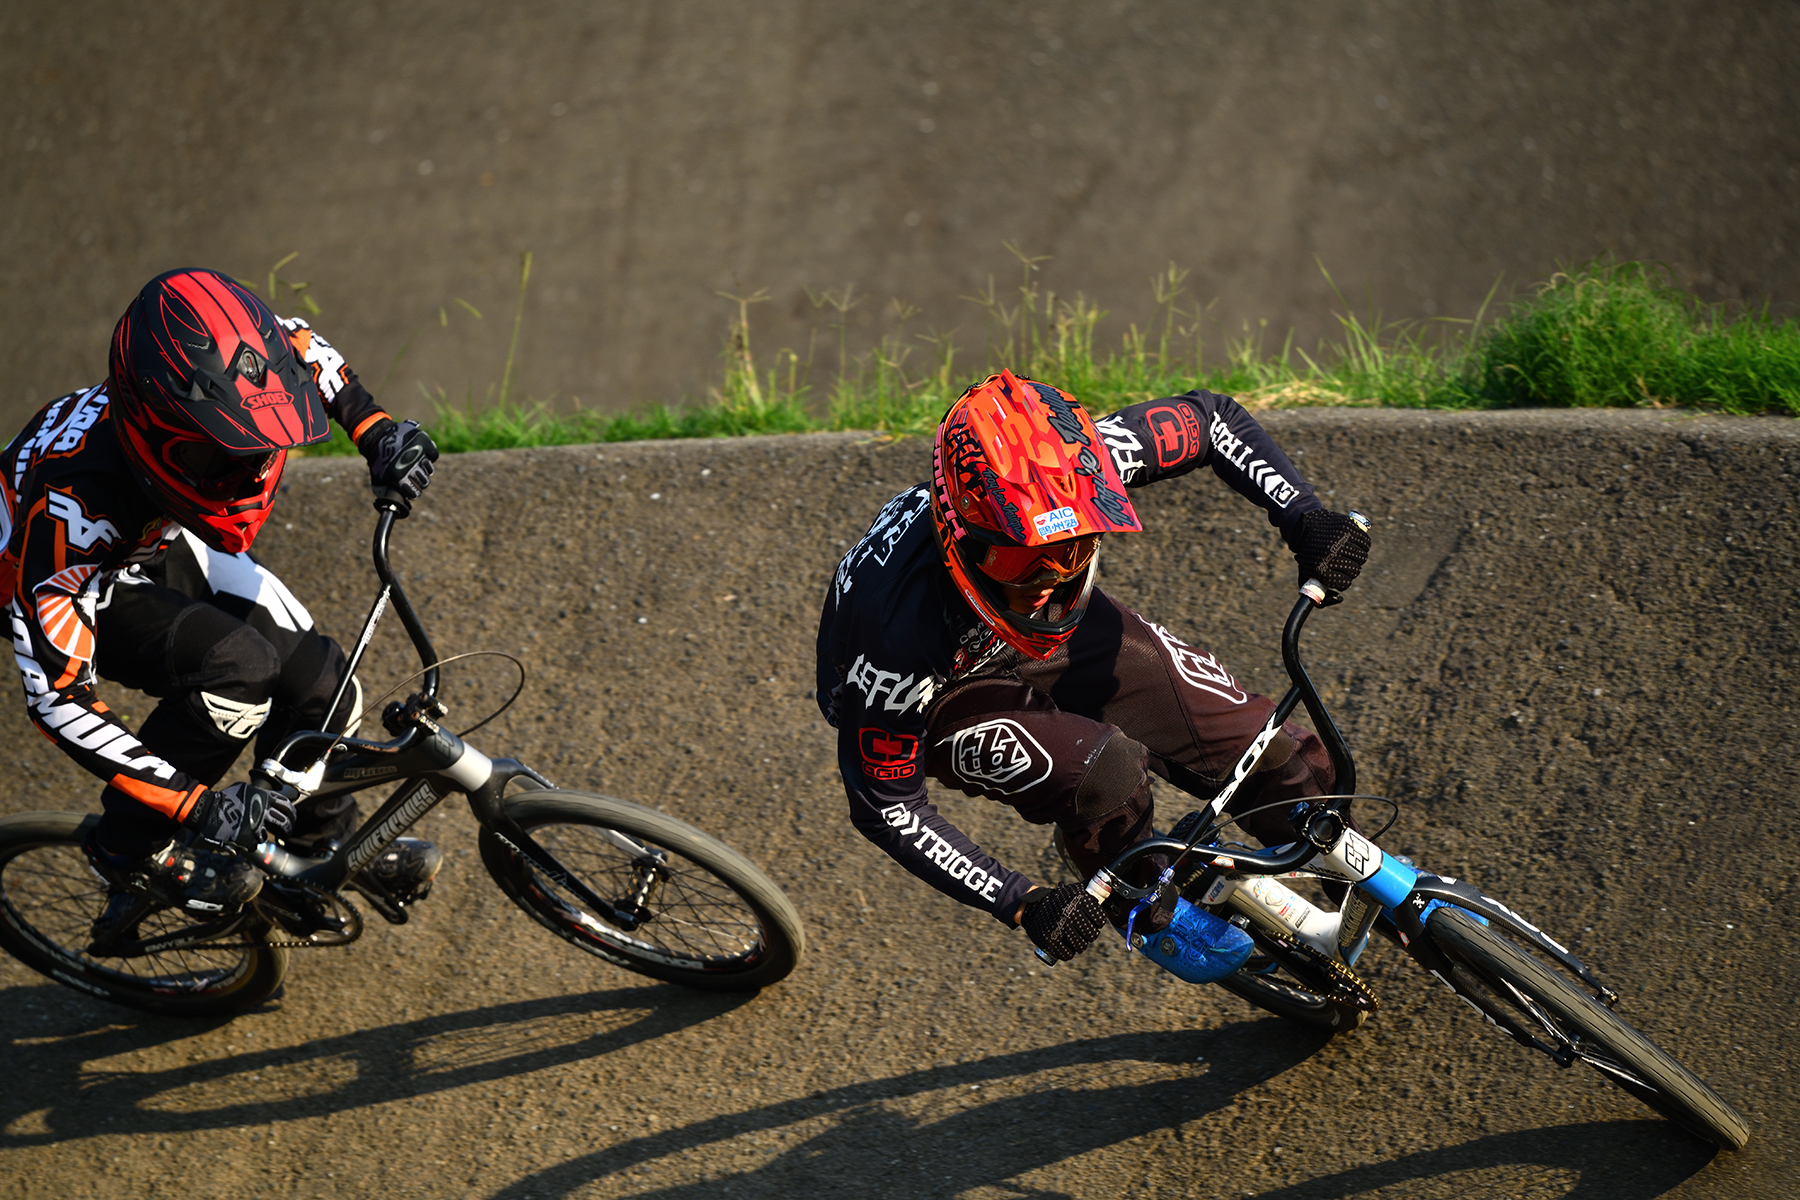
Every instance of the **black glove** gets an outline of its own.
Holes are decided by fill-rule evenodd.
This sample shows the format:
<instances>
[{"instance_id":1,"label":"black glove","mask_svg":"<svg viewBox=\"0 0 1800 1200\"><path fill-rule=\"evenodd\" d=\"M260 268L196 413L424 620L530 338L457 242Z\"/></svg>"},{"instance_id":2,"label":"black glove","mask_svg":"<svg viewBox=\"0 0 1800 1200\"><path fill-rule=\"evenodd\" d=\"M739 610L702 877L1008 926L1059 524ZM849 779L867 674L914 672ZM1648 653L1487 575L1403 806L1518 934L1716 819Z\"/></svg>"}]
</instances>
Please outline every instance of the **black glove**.
<instances>
[{"instance_id":1,"label":"black glove","mask_svg":"<svg viewBox=\"0 0 1800 1200\"><path fill-rule=\"evenodd\" d=\"M184 822L186 827L213 842L252 850L268 836L282 836L292 829L296 811L292 801L283 794L259 788L247 783L234 783L222 789L208 790L196 804Z\"/></svg>"},{"instance_id":2,"label":"black glove","mask_svg":"<svg viewBox=\"0 0 1800 1200\"><path fill-rule=\"evenodd\" d=\"M369 464L371 483L375 489L396 489L408 500L418 498L426 488L440 453L431 437L417 422L410 420L397 424L385 418L364 433L357 446Z\"/></svg>"},{"instance_id":3,"label":"black glove","mask_svg":"<svg viewBox=\"0 0 1800 1200\"><path fill-rule=\"evenodd\" d=\"M1021 925L1033 943L1059 961L1069 961L1089 947L1107 923L1101 907L1080 883L1066 883L1053 889L1035 889L1025 897Z\"/></svg>"},{"instance_id":4,"label":"black glove","mask_svg":"<svg viewBox=\"0 0 1800 1200\"><path fill-rule=\"evenodd\" d=\"M1301 519L1298 544L1295 550L1301 586L1315 577L1332 593L1342 592L1354 581L1367 560L1372 541L1365 525L1359 524L1351 515L1322 509L1306 513Z\"/></svg>"}]
</instances>

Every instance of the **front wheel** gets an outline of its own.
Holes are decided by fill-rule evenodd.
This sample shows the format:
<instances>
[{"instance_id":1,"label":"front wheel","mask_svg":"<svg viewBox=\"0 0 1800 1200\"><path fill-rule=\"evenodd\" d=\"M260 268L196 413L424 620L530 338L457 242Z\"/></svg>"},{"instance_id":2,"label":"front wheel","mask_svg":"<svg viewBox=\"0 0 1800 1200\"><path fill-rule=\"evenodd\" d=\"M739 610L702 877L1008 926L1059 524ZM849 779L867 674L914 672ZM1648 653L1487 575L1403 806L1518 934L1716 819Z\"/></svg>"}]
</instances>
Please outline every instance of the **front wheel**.
<instances>
[{"instance_id":1,"label":"front wheel","mask_svg":"<svg viewBox=\"0 0 1800 1200\"><path fill-rule=\"evenodd\" d=\"M613 911L597 911L490 828L481 830L480 844L484 865L502 891L535 920L570 943L609 962L652 977L705 990L752 991L780 981L795 968L804 950L804 935L797 913L782 891L745 857L698 829L660 813L611 797L551 789L525 791L502 801L505 814L556 860L561 869L611 905Z\"/></svg>"},{"instance_id":2,"label":"front wheel","mask_svg":"<svg viewBox=\"0 0 1800 1200\"><path fill-rule=\"evenodd\" d=\"M1573 982L1491 928L1479 924L1464 911L1448 905L1431 913L1427 928L1432 939L1454 964L1453 980L1459 991L1475 987L1503 1008L1513 1010L1526 1028L1539 1032L1548 1044L1565 1048L1642 1101L1698 1137L1728 1151L1741 1149L1749 1139L1746 1121L1699 1078Z\"/></svg>"},{"instance_id":3,"label":"front wheel","mask_svg":"<svg viewBox=\"0 0 1800 1200\"><path fill-rule=\"evenodd\" d=\"M227 1015L259 1005L280 987L287 965L287 951L264 941L266 926L256 925L202 948L175 949L131 958L91 956L86 952L92 924L106 905L108 887L88 864L79 846L89 826L99 818L76 813L38 812L0 818L0 945L21 961L58 983L121 1004L165 1015L204 1017ZM193 920L177 908L150 911L138 926L143 939L169 934L191 925Z\"/></svg>"}]
</instances>

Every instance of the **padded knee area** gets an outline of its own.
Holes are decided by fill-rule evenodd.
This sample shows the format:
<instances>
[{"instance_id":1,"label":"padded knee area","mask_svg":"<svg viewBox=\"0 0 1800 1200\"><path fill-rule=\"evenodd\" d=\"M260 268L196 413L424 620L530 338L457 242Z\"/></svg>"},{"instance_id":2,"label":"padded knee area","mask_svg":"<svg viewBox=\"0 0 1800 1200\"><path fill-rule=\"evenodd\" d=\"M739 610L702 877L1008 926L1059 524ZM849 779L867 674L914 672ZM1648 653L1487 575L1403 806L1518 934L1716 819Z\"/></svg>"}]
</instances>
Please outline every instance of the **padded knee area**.
<instances>
[{"instance_id":1,"label":"padded knee area","mask_svg":"<svg viewBox=\"0 0 1800 1200\"><path fill-rule=\"evenodd\" d=\"M1252 774L1259 774L1279 769L1287 764L1299 746L1299 742L1284 730L1279 731L1266 748Z\"/></svg>"},{"instance_id":2,"label":"padded knee area","mask_svg":"<svg viewBox=\"0 0 1800 1200\"><path fill-rule=\"evenodd\" d=\"M283 667L275 648L250 626L209 605L197 604L183 610L171 631L168 655L177 686L185 685L236 700L258 702L269 700Z\"/></svg>"},{"instance_id":3,"label":"padded knee area","mask_svg":"<svg viewBox=\"0 0 1800 1200\"><path fill-rule=\"evenodd\" d=\"M1143 744L1121 733L1117 733L1107 741L1094 758L1075 795L1074 806L1076 814L1084 820L1093 820L1117 809L1129 802L1135 793L1145 785L1147 751Z\"/></svg>"}]
</instances>

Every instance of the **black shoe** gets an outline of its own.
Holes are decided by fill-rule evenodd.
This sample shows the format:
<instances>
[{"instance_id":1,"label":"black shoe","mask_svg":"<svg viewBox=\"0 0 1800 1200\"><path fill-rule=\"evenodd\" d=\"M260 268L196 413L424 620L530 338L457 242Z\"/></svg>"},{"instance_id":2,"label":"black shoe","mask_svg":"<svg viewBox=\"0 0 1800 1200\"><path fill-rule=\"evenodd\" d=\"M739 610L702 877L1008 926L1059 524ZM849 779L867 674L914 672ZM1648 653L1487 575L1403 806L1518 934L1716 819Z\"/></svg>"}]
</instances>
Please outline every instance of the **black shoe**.
<instances>
[{"instance_id":1,"label":"black shoe","mask_svg":"<svg viewBox=\"0 0 1800 1200\"><path fill-rule=\"evenodd\" d=\"M425 899L444 859L441 850L427 840L401 836L358 873L373 879L387 895L403 905Z\"/></svg>"},{"instance_id":2,"label":"black shoe","mask_svg":"<svg viewBox=\"0 0 1800 1200\"><path fill-rule=\"evenodd\" d=\"M146 898L196 913L220 914L236 910L259 894L265 878L259 868L246 860L194 846L183 846L173 841L149 856L134 861L109 854L93 844L83 844L89 863L111 886L107 907L99 921L117 923L128 911L131 898Z\"/></svg>"}]
</instances>

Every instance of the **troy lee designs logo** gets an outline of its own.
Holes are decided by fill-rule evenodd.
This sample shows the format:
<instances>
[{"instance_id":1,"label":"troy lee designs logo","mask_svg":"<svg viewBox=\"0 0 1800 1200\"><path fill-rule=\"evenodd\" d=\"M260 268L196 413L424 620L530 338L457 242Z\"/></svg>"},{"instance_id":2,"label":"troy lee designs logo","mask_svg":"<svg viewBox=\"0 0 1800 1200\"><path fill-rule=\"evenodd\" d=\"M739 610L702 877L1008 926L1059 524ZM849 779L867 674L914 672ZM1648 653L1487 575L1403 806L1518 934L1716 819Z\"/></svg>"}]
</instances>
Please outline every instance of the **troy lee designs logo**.
<instances>
[{"instance_id":1,"label":"troy lee designs logo","mask_svg":"<svg viewBox=\"0 0 1800 1200\"><path fill-rule=\"evenodd\" d=\"M1005 718L984 722L959 731L946 741L951 743L954 768L959 776L989 791L1010 795L1020 792L1046 779L1054 766L1049 754L1021 724Z\"/></svg>"},{"instance_id":2,"label":"troy lee designs logo","mask_svg":"<svg viewBox=\"0 0 1800 1200\"><path fill-rule=\"evenodd\" d=\"M926 675L916 680L911 672L903 677L897 673L879 669L863 655L859 655L844 681L863 695L865 709L876 709L878 699L883 709L894 712L921 711L930 702L936 686L932 676Z\"/></svg>"},{"instance_id":3,"label":"troy lee designs logo","mask_svg":"<svg viewBox=\"0 0 1800 1200\"><path fill-rule=\"evenodd\" d=\"M1234 704L1244 704L1248 696L1213 656L1190 647L1170 633L1165 628L1138 616L1157 638L1168 654L1177 673L1189 685L1218 696Z\"/></svg>"},{"instance_id":4,"label":"troy lee designs logo","mask_svg":"<svg viewBox=\"0 0 1800 1200\"><path fill-rule=\"evenodd\" d=\"M1277 507L1285 509L1299 493L1298 488L1283 477L1279 470L1262 459L1250 460L1251 448L1230 430L1223 417L1215 414L1209 430L1210 440L1217 453L1242 471L1273 500Z\"/></svg>"},{"instance_id":5,"label":"troy lee designs logo","mask_svg":"<svg viewBox=\"0 0 1800 1200\"><path fill-rule=\"evenodd\" d=\"M897 831L903 840L917 833L919 837L912 848L924 849L927 843L932 843L926 857L941 868L953 879L980 895L983 900L992 901L1004 882L1003 878L974 865L973 861L924 824L922 814L908 810L905 804L896 803L882 810L883 819Z\"/></svg>"}]
</instances>

